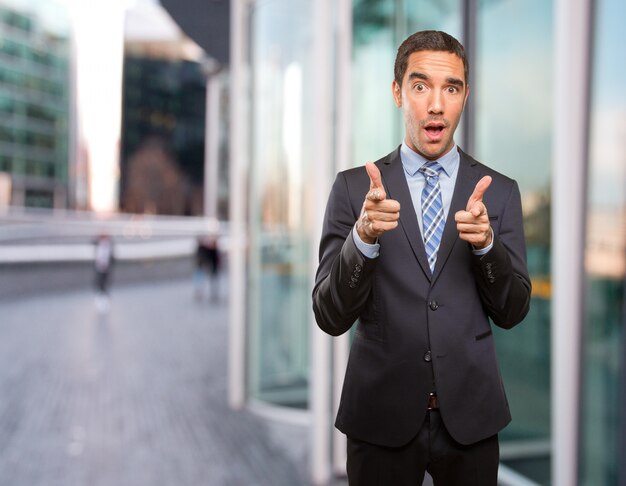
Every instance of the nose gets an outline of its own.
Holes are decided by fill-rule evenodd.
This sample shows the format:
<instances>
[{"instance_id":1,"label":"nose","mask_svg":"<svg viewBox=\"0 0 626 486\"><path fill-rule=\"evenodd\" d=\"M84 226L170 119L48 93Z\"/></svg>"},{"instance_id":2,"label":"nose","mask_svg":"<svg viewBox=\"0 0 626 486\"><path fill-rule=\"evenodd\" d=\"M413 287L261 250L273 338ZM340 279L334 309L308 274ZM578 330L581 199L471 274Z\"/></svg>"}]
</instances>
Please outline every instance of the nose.
<instances>
[{"instance_id":1,"label":"nose","mask_svg":"<svg viewBox=\"0 0 626 486\"><path fill-rule=\"evenodd\" d=\"M429 99L428 112L430 114L443 114L444 103L442 95L438 90L433 90L431 95Z\"/></svg>"}]
</instances>

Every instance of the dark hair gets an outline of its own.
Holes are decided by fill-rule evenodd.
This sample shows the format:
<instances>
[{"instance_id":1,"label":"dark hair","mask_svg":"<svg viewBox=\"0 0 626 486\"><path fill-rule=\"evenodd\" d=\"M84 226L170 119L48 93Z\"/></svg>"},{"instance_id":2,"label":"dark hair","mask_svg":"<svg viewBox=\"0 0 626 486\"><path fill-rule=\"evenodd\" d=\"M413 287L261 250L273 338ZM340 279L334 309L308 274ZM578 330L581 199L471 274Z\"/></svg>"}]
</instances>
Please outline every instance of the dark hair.
<instances>
[{"instance_id":1,"label":"dark hair","mask_svg":"<svg viewBox=\"0 0 626 486\"><path fill-rule=\"evenodd\" d=\"M464 68L465 83L468 84L469 68L464 48L458 40L446 33L441 31L428 30L417 32L405 39L398 49L394 67L394 77L400 87L407 68L408 60L411 54L415 52L428 50L431 51L443 51L452 53L459 57L463 62Z\"/></svg>"}]
</instances>

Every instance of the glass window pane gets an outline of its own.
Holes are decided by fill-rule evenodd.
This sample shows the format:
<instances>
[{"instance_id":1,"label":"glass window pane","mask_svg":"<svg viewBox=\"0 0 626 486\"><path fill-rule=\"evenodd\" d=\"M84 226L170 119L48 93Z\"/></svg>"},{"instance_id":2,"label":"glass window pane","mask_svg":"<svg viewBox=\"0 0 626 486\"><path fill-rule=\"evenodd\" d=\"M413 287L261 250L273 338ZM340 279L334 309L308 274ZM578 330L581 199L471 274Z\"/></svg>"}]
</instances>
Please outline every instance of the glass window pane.
<instances>
[{"instance_id":1,"label":"glass window pane","mask_svg":"<svg viewBox=\"0 0 626 486\"><path fill-rule=\"evenodd\" d=\"M304 408L308 407L310 295L309 248L307 214L304 203L307 177L316 164L333 162L316 160L310 137L315 88L311 62L312 42L311 2L302 0L274 0L257 3L252 12L251 56L252 62L251 171L249 297L249 373L251 394L258 399L275 404Z\"/></svg>"},{"instance_id":2,"label":"glass window pane","mask_svg":"<svg viewBox=\"0 0 626 486\"><path fill-rule=\"evenodd\" d=\"M590 123L587 228L585 247L586 292L586 315L583 338L582 368L583 372L580 456L580 485L623 484L626 479L626 466L620 458L620 426L624 427L625 413L624 392L624 282L626 275L626 158L626 91L626 65L623 61L623 51L626 44L626 31L623 27L623 20L626 16L626 4L620 0L604 0L596 2ZM622 468L620 480L620 463Z\"/></svg>"},{"instance_id":3,"label":"glass window pane","mask_svg":"<svg viewBox=\"0 0 626 486\"><path fill-rule=\"evenodd\" d=\"M477 22L477 50L475 60L476 84L470 92L476 104L476 156L479 160L517 180L521 189L527 245L528 264L533 286L531 310L524 323L512 330L495 332L501 367L513 418L512 423L500 434L502 445L502 458L505 463L542 484L549 482L550 394L550 174L551 165L553 32L552 2L541 0L484 0L479 3Z\"/></svg>"},{"instance_id":4,"label":"glass window pane","mask_svg":"<svg viewBox=\"0 0 626 486\"><path fill-rule=\"evenodd\" d=\"M353 11L352 115L353 151L353 165L357 166L369 161L374 161L390 152L401 143L403 134L401 120L392 98L393 68L397 46L397 19L396 0L385 0L374 2L363 0L355 0Z\"/></svg>"}]
</instances>

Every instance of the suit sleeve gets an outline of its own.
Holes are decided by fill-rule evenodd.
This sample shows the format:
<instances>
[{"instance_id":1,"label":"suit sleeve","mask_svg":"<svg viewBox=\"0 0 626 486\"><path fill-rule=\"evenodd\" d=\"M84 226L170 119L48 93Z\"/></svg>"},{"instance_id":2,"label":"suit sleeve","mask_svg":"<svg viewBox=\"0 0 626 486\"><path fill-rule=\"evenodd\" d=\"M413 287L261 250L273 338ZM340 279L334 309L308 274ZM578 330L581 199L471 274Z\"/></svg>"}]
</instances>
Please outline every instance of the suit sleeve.
<instances>
[{"instance_id":1,"label":"suit sleeve","mask_svg":"<svg viewBox=\"0 0 626 486\"><path fill-rule=\"evenodd\" d=\"M317 271L313 293L313 309L318 326L327 333L336 336L346 332L358 318L371 292L373 272L378 260L365 258L355 245L351 232L358 217L350 201L350 196L345 175L340 172L334 182L326 208L319 252L320 263Z\"/></svg>"},{"instance_id":2,"label":"suit sleeve","mask_svg":"<svg viewBox=\"0 0 626 486\"><path fill-rule=\"evenodd\" d=\"M507 202L501 215L501 221L498 232L494 231L494 242L493 247L486 255L474 257L474 263L476 278L481 299L489 315L495 324L503 328L510 329L523 320L529 310L531 291L531 284L526 263L526 253L520 193L517 184L513 182Z\"/></svg>"}]
</instances>

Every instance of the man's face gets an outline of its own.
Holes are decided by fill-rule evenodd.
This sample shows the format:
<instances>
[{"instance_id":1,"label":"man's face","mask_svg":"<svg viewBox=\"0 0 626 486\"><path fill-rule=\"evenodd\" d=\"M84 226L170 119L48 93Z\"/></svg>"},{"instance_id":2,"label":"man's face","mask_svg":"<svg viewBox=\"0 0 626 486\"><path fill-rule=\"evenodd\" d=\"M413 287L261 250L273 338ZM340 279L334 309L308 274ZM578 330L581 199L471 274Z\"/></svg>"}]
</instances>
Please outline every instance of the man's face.
<instances>
[{"instance_id":1,"label":"man's face","mask_svg":"<svg viewBox=\"0 0 626 486\"><path fill-rule=\"evenodd\" d=\"M392 87L394 99L398 107L402 108L404 115L406 136L405 141L410 148L430 160L435 160L450 151L454 144L453 136L459 122L469 92L464 75L463 61L453 53L438 51L417 51L409 56L407 67L401 86L394 80Z\"/></svg>"}]
</instances>

